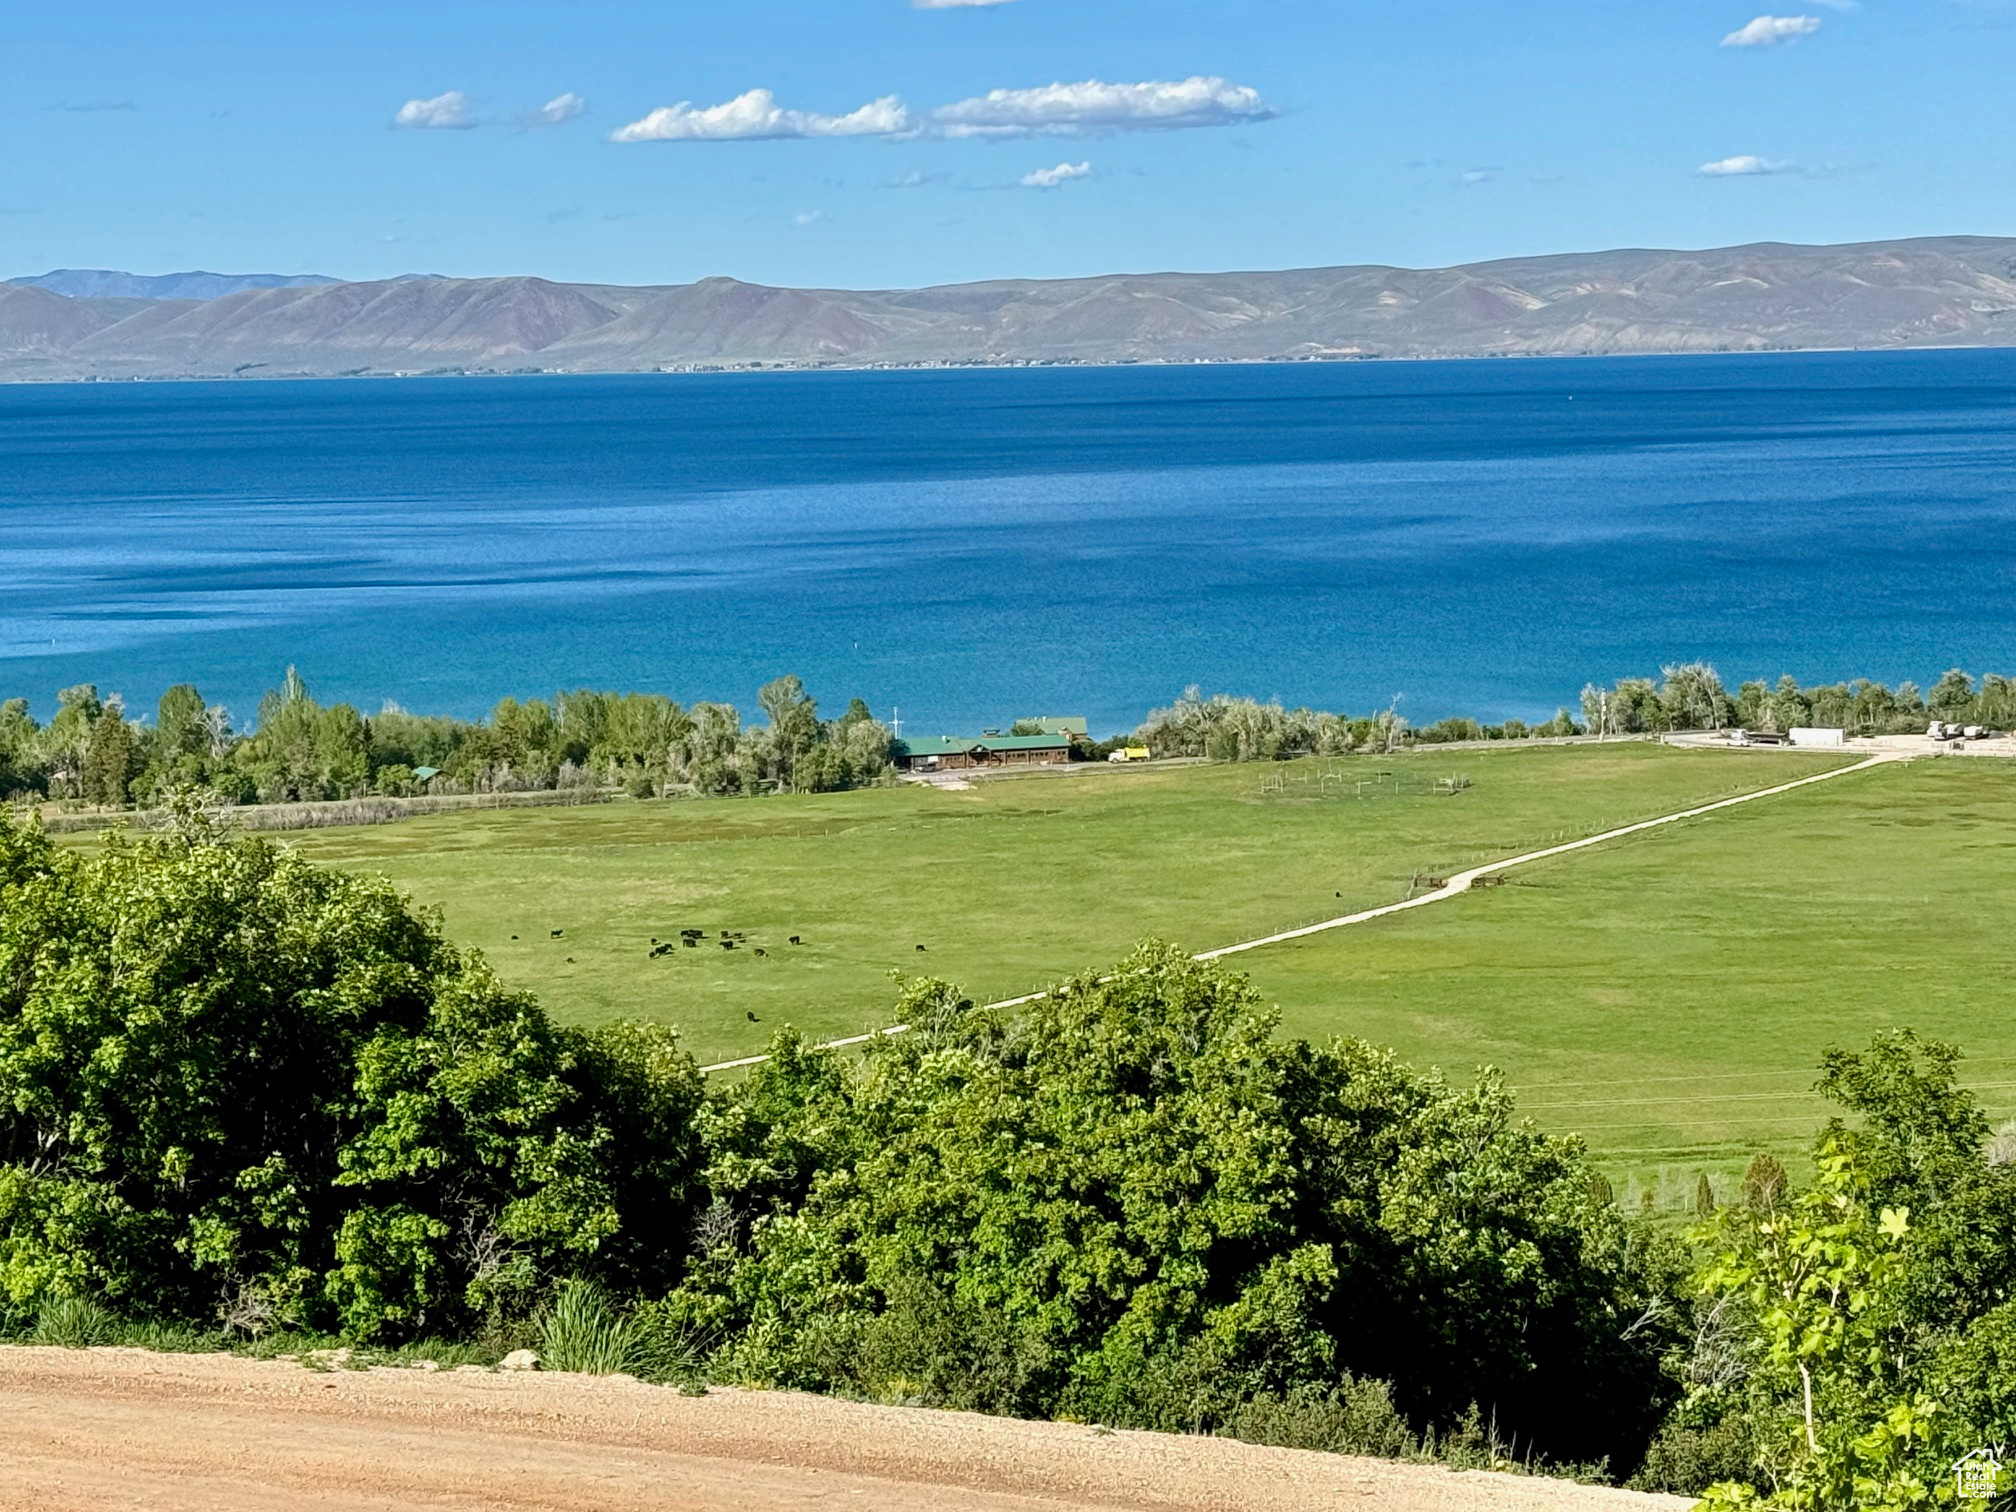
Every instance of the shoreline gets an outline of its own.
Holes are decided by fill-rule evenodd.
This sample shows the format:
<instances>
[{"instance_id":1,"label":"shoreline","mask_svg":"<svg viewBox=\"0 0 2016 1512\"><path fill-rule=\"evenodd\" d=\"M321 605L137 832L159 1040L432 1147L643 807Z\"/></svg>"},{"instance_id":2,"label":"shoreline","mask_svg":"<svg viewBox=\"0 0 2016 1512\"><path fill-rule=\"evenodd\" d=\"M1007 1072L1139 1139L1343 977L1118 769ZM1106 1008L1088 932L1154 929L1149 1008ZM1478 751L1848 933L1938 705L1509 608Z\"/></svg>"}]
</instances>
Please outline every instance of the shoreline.
<instances>
[{"instance_id":1,"label":"shoreline","mask_svg":"<svg viewBox=\"0 0 2016 1512\"><path fill-rule=\"evenodd\" d=\"M0 386L40 387L161 384L232 384L257 381L283 383L371 381L743 377L909 373L986 373L1055 370L1329 367L1369 365L1495 363L1503 361L1553 362L1752 358L1845 355L1881 356L1943 352L2016 352L2016 338L2008 342L1959 342L1873 346L1798 346L1685 350L1549 352L1536 351L1364 354L1310 356L1099 359L1048 358L1013 361L851 363L771 362L697 364L600 370L465 368L384 371L180 373L46 377L0 373Z\"/></svg>"}]
</instances>

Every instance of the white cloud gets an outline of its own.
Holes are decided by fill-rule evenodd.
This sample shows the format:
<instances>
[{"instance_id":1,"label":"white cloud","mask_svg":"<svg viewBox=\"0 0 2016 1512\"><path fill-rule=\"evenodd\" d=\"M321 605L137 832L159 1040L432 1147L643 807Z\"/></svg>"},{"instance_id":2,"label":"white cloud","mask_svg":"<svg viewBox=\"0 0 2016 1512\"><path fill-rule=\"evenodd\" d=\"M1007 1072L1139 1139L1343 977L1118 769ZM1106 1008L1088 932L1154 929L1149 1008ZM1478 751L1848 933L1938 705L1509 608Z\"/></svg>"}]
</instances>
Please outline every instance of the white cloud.
<instances>
[{"instance_id":1,"label":"white cloud","mask_svg":"<svg viewBox=\"0 0 2016 1512\"><path fill-rule=\"evenodd\" d=\"M720 105L696 109L689 101L658 109L612 133L612 142L743 140L895 135L909 130L911 118L898 97L885 96L845 115L833 116L778 107L771 90L757 88Z\"/></svg>"},{"instance_id":2,"label":"white cloud","mask_svg":"<svg viewBox=\"0 0 2016 1512\"><path fill-rule=\"evenodd\" d=\"M1038 189L1054 188L1068 181L1090 177L1094 171L1089 161L1075 164L1061 163L1049 168L1035 170L1023 175L1017 182L1020 187Z\"/></svg>"},{"instance_id":3,"label":"white cloud","mask_svg":"<svg viewBox=\"0 0 2016 1512\"><path fill-rule=\"evenodd\" d=\"M533 124L548 125L558 125L578 118L586 112L587 100L577 93L569 91L561 94L529 114Z\"/></svg>"},{"instance_id":4,"label":"white cloud","mask_svg":"<svg viewBox=\"0 0 2016 1512\"><path fill-rule=\"evenodd\" d=\"M1726 35L1720 45L1726 48L1769 47L1783 41L1794 41L1817 32L1822 25L1821 18L1806 15L1792 16L1763 15L1754 19L1741 28Z\"/></svg>"},{"instance_id":5,"label":"white cloud","mask_svg":"<svg viewBox=\"0 0 2016 1512\"><path fill-rule=\"evenodd\" d=\"M1022 89L999 89L933 111L932 131L950 137L1000 138L1085 135L1124 130L1225 126L1267 119L1276 114L1255 90L1219 78L1200 76L1181 81L1110 84L1095 80Z\"/></svg>"},{"instance_id":6,"label":"white cloud","mask_svg":"<svg viewBox=\"0 0 2016 1512\"><path fill-rule=\"evenodd\" d=\"M1760 176L1797 172L1799 168L1794 163L1763 158L1755 155L1739 155L1703 164L1696 170L1699 175L1711 177Z\"/></svg>"},{"instance_id":7,"label":"white cloud","mask_svg":"<svg viewBox=\"0 0 2016 1512\"><path fill-rule=\"evenodd\" d=\"M434 97L409 99L394 116L394 126L411 129L470 129L477 125L468 97L461 90L451 90Z\"/></svg>"},{"instance_id":8,"label":"white cloud","mask_svg":"<svg viewBox=\"0 0 2016 1512\"><path fill-rule=\"evenodd\" d=\"M914 117L899 97L890 94L844 115L825 115L781 107L770 90L758 87L722 104L699 108L688 102L660 108L612 133L615 142L761 140L825 137L929 137L994 139L1092 135L1123 131L1236 125L1273 118L1275 112L1254 89L1199 75L1186 80L1117 84L1095 81L993 91Z\"/></svg>"},{"instance_id":9,"label":"white cloud","mask_svg":"<svg viewBox=\"0 0 2016 1512\"><path fill-rule=\"evenodd\" d=\"M941 181L945 175L913 169L886 181L884 187L895 189L912 189L924 187Z\"/></svg>"},{"instance_id":10,"label":"white cloud","mask_svg":"<svg viewBox=\"0 0 2016 1512\"><path fill-rule=\"evenodd\" d=\"M793 223L800 227L808 227L819 223L826 219L825 212L818 210L807 210L796 213L793 217Z\"/></svg>"}]
</instances>

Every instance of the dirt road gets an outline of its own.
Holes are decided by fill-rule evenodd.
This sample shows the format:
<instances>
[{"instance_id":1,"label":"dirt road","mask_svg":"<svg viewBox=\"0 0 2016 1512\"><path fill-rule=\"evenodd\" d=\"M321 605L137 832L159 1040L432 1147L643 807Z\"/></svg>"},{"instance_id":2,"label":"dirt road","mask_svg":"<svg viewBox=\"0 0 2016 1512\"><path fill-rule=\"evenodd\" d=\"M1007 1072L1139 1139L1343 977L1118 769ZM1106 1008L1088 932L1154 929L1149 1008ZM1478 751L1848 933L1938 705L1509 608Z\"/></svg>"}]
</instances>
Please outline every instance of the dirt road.
<instances>
[{"instance_id":1,"label":"dirt road","mask_svg":"<svg viewBox=\"0 0 2016 1512\"><path fill-rule=\"evenodd\" d=\"M1197 953L1192 959L1208 962L1396 915L1452 899L1470 890L1478 880L1531 864L1857 773L1894 761L1909 759L1922 752L1903 746L1883 748L1860 762L1595 834L1574 841L1472 867L1448 878L1437 888L1401 901ZM821 1049L845 1048L909 1032L909 1025L900 1025L822 1043ZM749 1067L768 1061L768 1054L756 1054L700 1068L707 1074ZM1018 1007L1047 996L1046 990L983 1005L990 1009Z\"/></svg>"},{"instance_id":2,"label":"dirt road","mask_svg":"<svg viewBox=\"0 0 2016 1512\"><path fill-rule=\"evenodd\" d=\"M11 1512L391 1512L445 1508L533 1512L784 1512L844 1508L875 1512L1104 1512L1285 1512L1338 1507L1396 1512L1679 1512L1687 1502L1529 1478L1449 1471L1207 1440L844 1403L788 1393L713 1391L699 1399L617 1378L404 1370L316 1373L291 1363L111 1350L78 1351L0 1347L0 1503Z\"/></svg>"}]
</instances>

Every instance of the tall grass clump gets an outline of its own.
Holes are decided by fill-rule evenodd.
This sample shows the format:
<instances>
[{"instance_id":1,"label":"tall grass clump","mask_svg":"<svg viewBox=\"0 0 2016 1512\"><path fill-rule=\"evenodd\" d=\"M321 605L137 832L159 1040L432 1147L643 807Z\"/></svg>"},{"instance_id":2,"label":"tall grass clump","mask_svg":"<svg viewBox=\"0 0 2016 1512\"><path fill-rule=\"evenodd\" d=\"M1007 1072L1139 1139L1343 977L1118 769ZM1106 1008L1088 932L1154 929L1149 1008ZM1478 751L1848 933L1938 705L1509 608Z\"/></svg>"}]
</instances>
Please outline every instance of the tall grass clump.
<instances>
[{"instance_id":1,"label":"tall grass clump","mask_svg":"<svg viewBox=\"0 0 2016 1512\"><path fill-rule=\"evenodd\" d=\"M112 1343L120 1327L117 1318L100 1304L86 1297L64 1296L52 1299L43 1305L29 1339L33 1343L80 1349Z\"/></svg>"},{"instance_id":2,"label":"tall grass clump","mask_svg":"<svg viewBox=\"0 0 2016 1512\"><path fill-rule=\"evenodd\" d=\"M626 1314L619 1309L602 1288L587 1280L568 1280L558 1290L541 1318L538 1351L543 1367L553 1370L601 1375L632 1372L639 1354L637 1333Z\"/></svg>"}]
</instances>

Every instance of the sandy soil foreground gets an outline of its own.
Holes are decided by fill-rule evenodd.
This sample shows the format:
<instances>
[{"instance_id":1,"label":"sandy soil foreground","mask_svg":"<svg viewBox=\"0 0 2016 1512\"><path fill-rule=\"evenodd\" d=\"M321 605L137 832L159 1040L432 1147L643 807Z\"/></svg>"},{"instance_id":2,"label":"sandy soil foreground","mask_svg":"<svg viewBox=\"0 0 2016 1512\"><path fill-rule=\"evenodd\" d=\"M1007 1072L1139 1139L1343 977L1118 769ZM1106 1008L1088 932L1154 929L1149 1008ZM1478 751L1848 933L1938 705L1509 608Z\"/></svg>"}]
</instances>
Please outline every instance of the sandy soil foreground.
<instances>
[{"instance_id":1,"label":"sandy soil foreground","mask_svg":"<svg viewBox=\"0 0 2016 1512\"><path fill-rule=\"evenodd\" d=\"M716 1390L699 1399L613 1377L399 1370L317 1373L293 1364L226 1357L0 1347L0 1503L11 1512L268 1512L403 1512L407 1509L538 1509L542 1512L790 1512L827 1508L995 1512L1190 1512L1265 1512L1334 1507L1431 1512L1674 1512L1687 1502L1529 1478L1449 1471L1217 1441L843 1403L804 1395Z\"/></svg>"}]
</instances>

